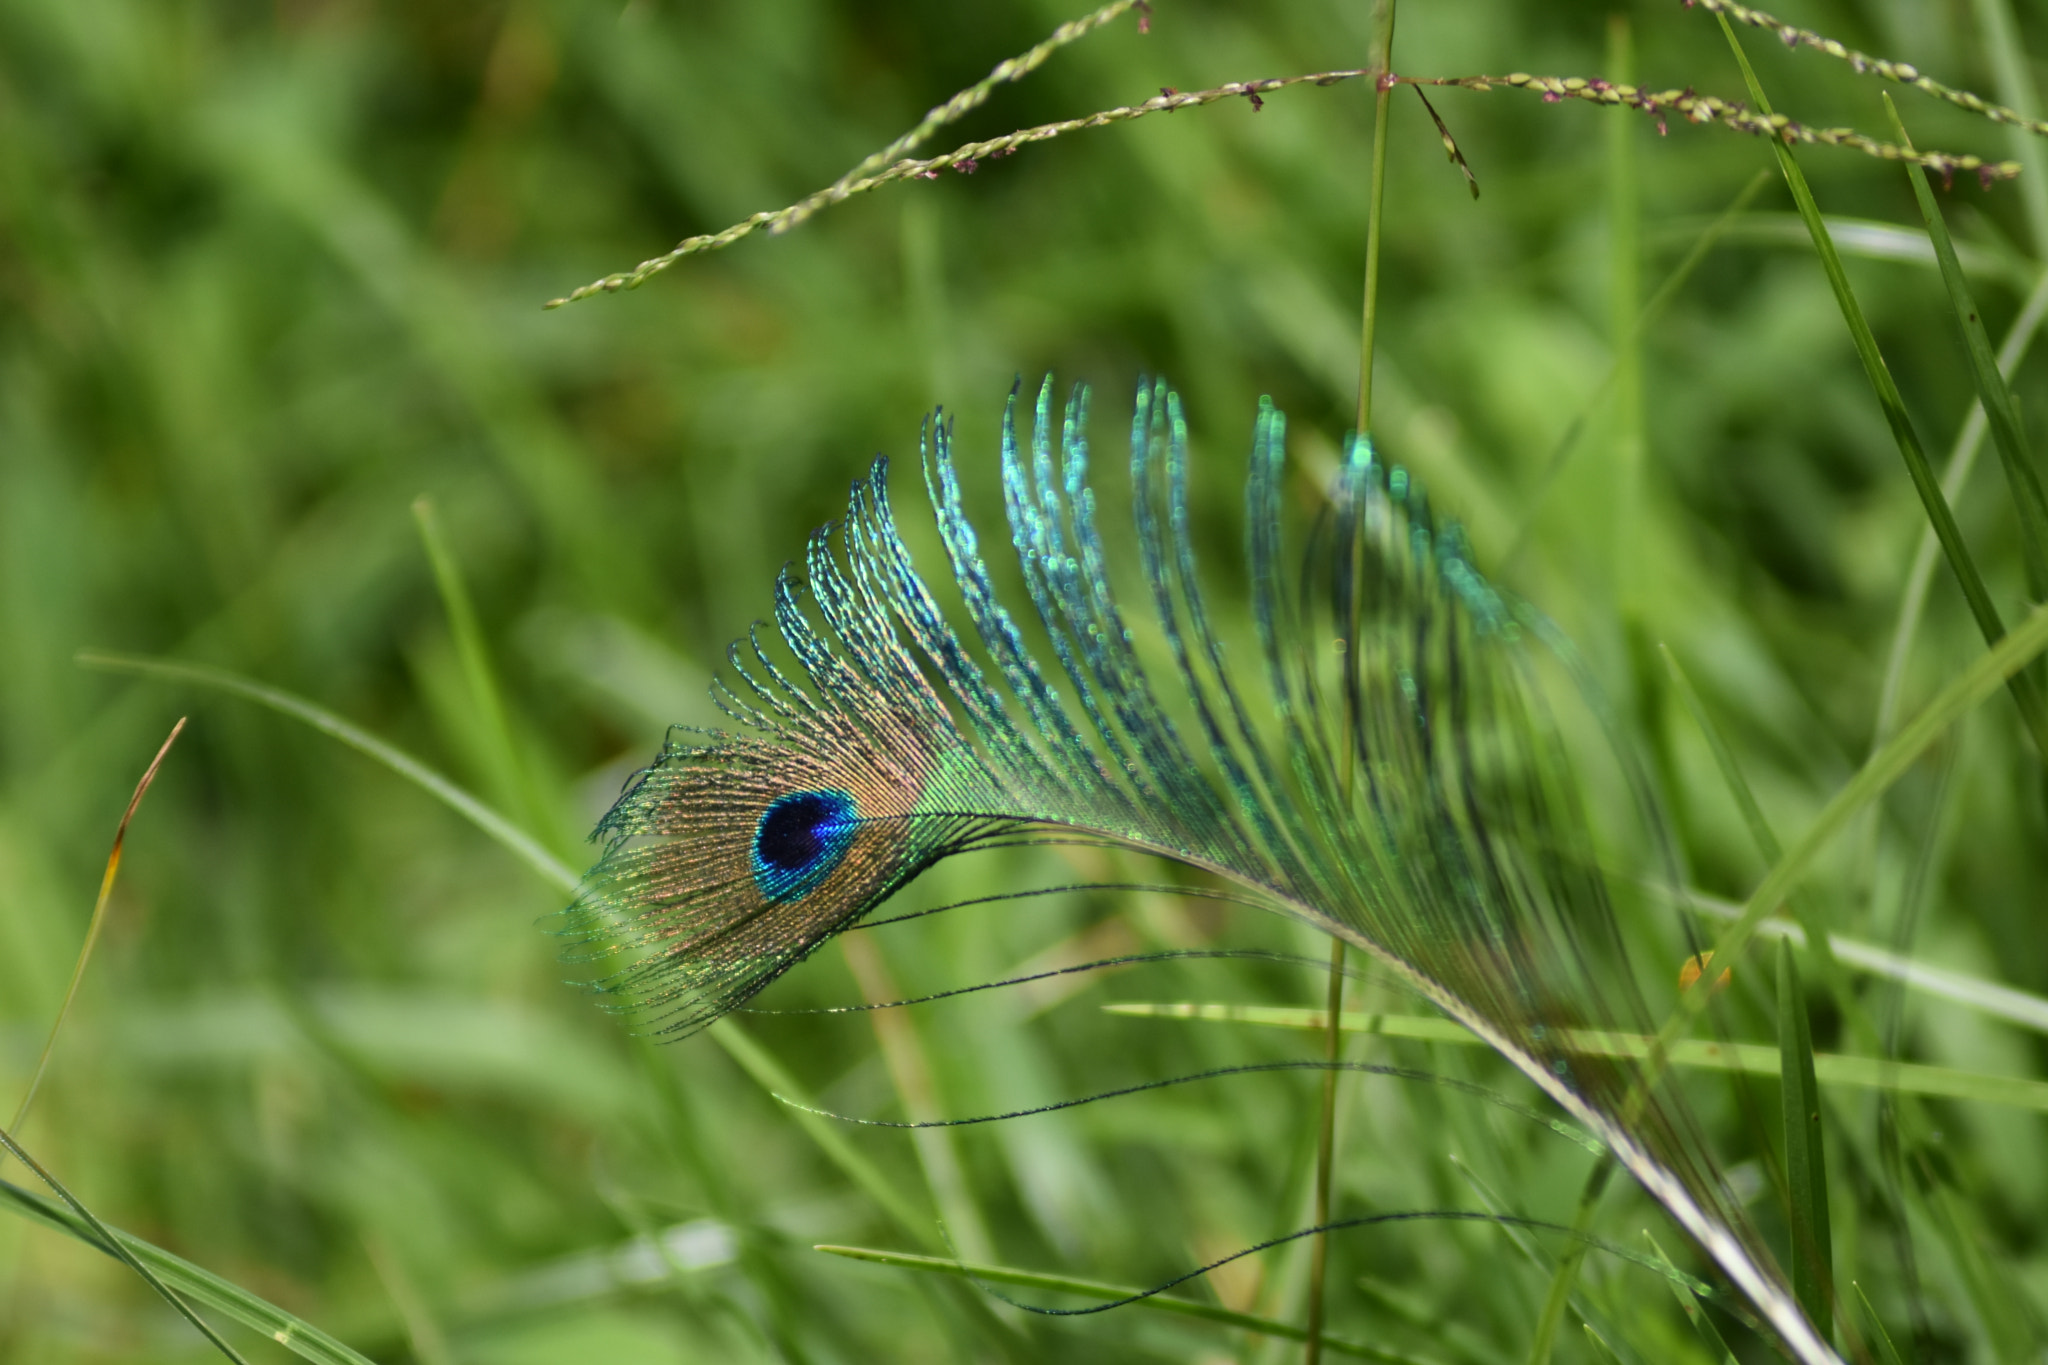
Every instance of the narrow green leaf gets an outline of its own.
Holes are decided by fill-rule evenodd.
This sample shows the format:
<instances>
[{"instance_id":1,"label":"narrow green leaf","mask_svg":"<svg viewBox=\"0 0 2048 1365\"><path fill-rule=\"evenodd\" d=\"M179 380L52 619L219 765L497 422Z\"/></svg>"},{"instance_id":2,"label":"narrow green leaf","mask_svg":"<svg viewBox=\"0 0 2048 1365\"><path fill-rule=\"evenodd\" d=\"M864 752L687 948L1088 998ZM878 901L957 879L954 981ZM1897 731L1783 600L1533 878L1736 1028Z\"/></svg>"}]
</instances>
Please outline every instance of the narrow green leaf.
<instances>
[{"instance_id":1,"label":"narrow green leaf","mask_svg":"<svg viewBox=\"0 0 2048 1365\"><path fill-rule=\"evenodd\" d=\"M433 573L487 754L486 761L498 801L508 808L522 811L529 827L547 833L556 823L534 781L518 745L473 604L459 566L443 532L431 500L421 496L411 507Z\"/></svg>"},{"instance_id":2,"label":"narrow green leaf","mask_svg":"<svg viewBox=\"0 0 2048 1365\"><path fill-rule=\"evenodd\" d=\"M1949 233L1923 169L1908 162L1906 170L1962 334L1978 395L2010 489L2021 534L2021 546L2030 597L2037 601L2048 600L2048 504L2024 430L2019 408L2002 374ZM1904 146L1912 144L1887 91L1882 99L1896 135Z\"/></svg>"},{"instance_id":3,"label":"narrow green leaf","mask_svg":"<svg viewBox=\"0 0 2048 1365\"><path fill-rule=\"evenodd\" d=\"M1900 1355L1860 1283L1852 1280L1852 1285L1863 1308L1878 1346L1882 1365L1904 1365Z\"/></svg>"},{"instance_id":4,"label":"narrow green leaf","mask_svg":"<svg viewBox=\"0 0 2048 1365\"><path fill-rule=\"evenodd\" d=\"M29 1169L60 1198L60 1205L84 1233L82 1238L128 1266L156 1293L184 1318L222 1354L237 1365L246 1365L244 1358L146 1263L4 1130L0 1130L0 1147ZM24 1197L33 1198L27 1191L19 1191Z\"/></svg>"},{"instance_id":5,"label":"narrow green leaf","mask_svg":"<svg viewBox=\"0 0 2048 1365\"><path fill-rule=\"evenodd\" d=\"M1736 1358L1711 1318L1701 1307L1698 1297L1650 1231L1645 1228L1643 1235L1689 1323L1706 1347L1710 1356L1728 1365L1736 1365Z\"/></svg>"},{"instance_id":6,"label":"narrow green leaf","mask_svg":"<svg viewBox=\"0 0 2048 1365\"><path fill-rule=\"evenodd\" d=\"M1987 644L1996 645L2006 630L1957 526L1947 500L1931 468L1900 395L1852 289L1812 192L1789 147L1779 138L1770 142L1799 212L1807 226L1859 355L1919 496ZM2048 760L2048 706L2029 674L2016 672L2006 680L2039 753ZM1740 66L1753 101L1767 117L1771 106L1725 14L1716 16Z\"/></svg>"},{"instance_id":7,"label":"narrow green leaf","mask_svg":"<svg viewBox=\"0 0 2048 1365\"><path fill-rule=\"evenodd\" d=\"M1939 263L1925 235L1890 222L1825 213L1824 222L1839 253L1846 257L1909 265L1938 272ZM2022 295L2033 287L2039 271L2028 259L2013 251L1961 243L1957 245L1958 257L1973 278L1996 281ZM1811 249L1811 237L1802 219L1796 213L1767 211L1745 214L1727 230L1730 240L1763 246ZM1691 225L1681 218L1657 234L1660 239L1681 239Z\"/></svg>"},{"instance_id":8,"label":"narrow green leaf","mask_svg":"<svg viewBox=\"0 0 2048 1365\"><path fill-rule=\"evenodd\" d=\"M1792 1280L1795 1292L1814 1326L1824 1336L1832 1336L1832 1249L1819 1095L1806 1001L1791 946L1781 938L1777 955L1778 1027L1791 1241Z\"/></svg>"},{"instance_id":9,"label":"narrow green leaf","mask_svg":"<svg viewBox=\"0 0 2048 1365\"><path fill-rule=\"evenodd\" d=\"M1732 750L1670 647L1660 643L1659 648L1677 693L1706 740L1711 754L1767 866L1774 866L1783 858L1783 849L1764 814ZM1841 970L1834 956L1826 927L1809 898L1795 892L1787 901L1805 933L1805 942L1825 968L1831 987L1840 986Z\"/></svg>"},{"instance_id":10,"label":"narrow green leaf","mask_svg":"<svg viewBox=\"0 0 2048 1365\"><path fill-rule=\"evenodd\" d=\"M1623 359L1618 352L1600 381L1584 401L1542 463L1541 471L1524 499L1524 507L1512 539L1499 562L1499 571L1506 574L1533 542L1537 520L1548 495L1571 460L1593 416L1605 405L1610 391L1622 381ZM1626 337L1626 348L1639 352L1641 341L1704 260L1742 218L1748 206L1769 182L1769 170L1762 170L1752 178L1717 218L1696 235L1684 256L1643 305Z\"/></svg>"},{"instance_id":11,"label":"narrow green leaf","mask_svg":"<svg viewBox=\"0 0 2048 1365\"><path fill-rule=\"evenodd\" d=\"M1831 1086L1884 1091L1984 1103L2048 1114L2048 1081L1962 1071L1944 1067L1838 1054L1814 1054L1813 1062L1818 1082ZM1105 1012L1123 1016L1234 1023L1320 1032L1325 1028L1325 1012L1315 1009L1184 1002L1126 1002L1102 1006ZM1683 1040L1670 1045L1665 1055L1670 1064L1688 1068L1775 1077L1782 1073L1780 1048L1757 1044ZM1429 1042L1484 1046L1484 1042L1455 1022L1444 1018L1345 1012L1338 1023L1342 1031ZM1574 1029L1562 1035L1568 1046L1587 1055L1645 1059L1657 1040L1647 1035Z\"/></svg>"},{"instance_id":12,"label":"narrow green leaf","mask_svg":"<svg viewBox=\"0 0 2048 1365\"><path fill-rule=\"evenodd\" d=\"M260 1333L315 1365L374 1365L370 1360L305 1321L232 1283L130 1233L109 1226L108 1230L135 1259L144 1263L169 1287ZM14 1212L70 1236L118 1260L118 1256L87 1223L63 1203L0 1180L0 1201Z\"/></svg>"},{"instance_id":13,"label":"narrow green leaf","mask_svg":"<svg viewBox=\"0 0 2048 1365\"><path fill-rule=\"evenodd\" d=\"M1011 1285L1102 1300L1126 1299L1144 1291L1131 1287L1004 1266L961 1262L945 1258L823 1243L812 1249L851 1259L998 1284ZM1306 1341L1309 1334L1302 1327L1164 1293L1136 1300L1130 1306L1195 1318L1287 1340ZM1397 1365L1430 1365L1425 1360L1405 1353L1324 1335L1321 1346L1328 1352Z\"/></svg>"},{"instance_id":14,"label":"narrow green leaf","mask_svg":"<svg viewBox=\"0 0 2048 1365\"><path fill-rule=\"evenodd\" d=\"M1982 57L1993 73L1998 100L2029 121L2038 120L2039 101L2029 69L2029 59L2008 0L1976 0L1973 5ZM2024 127L2008 127L2010 155L2025 168L2017 186L2026 214L2036 255L2048 259L2048 157L2044 157L2040 140Z\"/></svg>"},{"instance_id":15,"label":"narrow green leaf","mask_svg":"<svg viewBox=\"0 0 2048 1365\"><path fill-rule=\"evenodd\" d=\"M1621 1358L1594 1327L1590 1324L1582 1324L1582 1329L1593 1346L1595 1357L1601 1360L1614 1362L1614 1365L1623 1365Z\"/></svg>"},{"instance_id":16,"label":"narrow green leaf","mask_svg":"<svg viewBox=\"0 0 2048 1365\"><path fill-rule=\"evenodd\" d=\"M804 1087L775 1058L728 1016L705 1031L746 1073L774 1097L788 1102L793 1117L822 1152L908 1234L929 1247L938 1245L935 1218L918 1210L879 1169L852 1147L844 1133L822 1114Z\"/></svg>"},{"instance_id":17,"label":"narrow green leaf","mask_svg":"<svg viewBox=\"0 0 2048 1365\"><path fill-rule=\"evenodd\" d=\"M1873 755L1853 779L1842 787L1751 895L1739 918L1721 935L1714 948L1716 960L1734 965L1764 916L1796 886L1820 852L1853 817L1891 785L1947 727L1999 687L2048 646L2048 606L2035 609L2017 628L1964 670ZM1657 1036L1666 1050L1705 1005L1710 992L1697 986L1682 995L1679 1006Z\"/></svg>"},{"instance_id":18,"label":"narrow green leaf","mask_svg":"<svg viewBox=\"0 0 2048 1365\"><path fill-rule=\"evenodd\" d=\"M408 754L328 710L295 695L219 668L170 660L118 655L88 650L76 654L76 661L85 667L150 676L207 687L237 695L305 723L381 763L454 809L560 889L573 893L580 881L579 875L504 816Z\"/></svg>"},{"instance_id":19,"label":"narrow green leaf","mask_svg":"<svg viewBox=\"0 0 2048 1365\"><path fill-rule=\"evenodd\" d=\"M2048 1034L2048 998L1973 975L1934 965L1840 934L1830 936L1830 950L1844 964L2036 1032ZM1740 919L1743 907L1691 887L1681 892L1652 887L1679 905L1728 921ZM1795 923L1777 917L1759 921L1758 933L1791 939L1797 947L1805 944L1804 930Z\"/></svg>"}]
</instances>

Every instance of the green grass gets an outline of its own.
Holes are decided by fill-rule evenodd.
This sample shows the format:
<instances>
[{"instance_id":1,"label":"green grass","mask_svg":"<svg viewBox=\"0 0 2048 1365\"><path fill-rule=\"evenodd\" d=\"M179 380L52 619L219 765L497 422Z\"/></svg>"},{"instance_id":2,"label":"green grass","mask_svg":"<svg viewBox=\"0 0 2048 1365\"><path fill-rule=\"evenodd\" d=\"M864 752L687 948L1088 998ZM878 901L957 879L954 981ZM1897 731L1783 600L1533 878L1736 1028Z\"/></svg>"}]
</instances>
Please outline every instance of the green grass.
<instances>
[{"instance_id":1,"label":"green grass","mask_svg":"<svg viewBox=\"0 0 2048 1365\"><path fill-rule=\"evenodd\" d=\"M1382 177L1371 408L1376 439L1575 642L1663 809L1676 865L1719 918L1688 938L1662 879L1668 866L1586 708L1565 712L1651 1019L1673 1018L1679 964L1719 936L1733 978L1670 1056L1713 1150L1783 1263L1799 1262L1787 1190L1828 1219L1836 1342L1874 1361L2036 1360L2048 1338L2043 770L2023 709L2048 620L2037 613L2042 359L2026 355L2048 259L2039 145L1907 88L1891 92L1913 144L2029 166L1991 191L1822 144L1774 149L1739 133L1512 90L1428 92L1483 191L1476 203L1412 94L1391 90L1377 169L1371 82L1297 86L1069 134L931 181L910 177L565 309L545 300L821 188L1073 17L1057 5L633 4L209 7L24 0L0 23L0 1095L12 1114L65 997L121 810L174 719L192 717L132 824L92 957L18 1141L250 1362L1299 1361L1312 1274L1309 1238L1236 1261L1153 1306L1064 1319L1021 1314L975 1285L1066 1308L1155 1283L1312 1224L1323 1089L1315 1072L1257 1072L921 1139L819 1116L999 1113L1209 1069L1320 1057L1329 981L1319 968L1187 959L920 1005L902 1030L856 1014L748 1016L671 1047L632 1037L566 977L544 925L590 853L577 841L670 723L715 724L706 680L876 450L897 459L898 512L928 568L938 555L911 468L921 413L957 410L969 494L991 551L1002 548L993 422L1014 375L1091 379L1106 443L1141 372L1180 385L1194 420L1196 519L1214 611L1242 639L1239 490L1257 396L1276 398L1301 469L1326 473L1358 408L1368 203ZM1554 1361L1761 1359L1750 1329L1684 1288L1705 1259L1620 1179L1588 1203L1591 1238L1449 1218L1359 1225L1328 1239L1328 1352L1473 1365L1528 1359L1555 1284ZM800 1010L1177 946L1329 951L1299 925L1161 892L1090 892L965 908L824 950L759 1003ZM1551 1129L1450 1087L1348 1072L1336 1088L1331 1216L1491 1211L1570 1228L1595 1158ZM1228 82L1369 65L1371 6L1157 4L1065 45L914 154ZM1606 75L1748 99L1716 21L1686 9L1464 0L1402 8L1393 64L1403 75ZM81 1217L10 1160L0 1230L0 1361L223 1359ZM2028 111L2042 16L1976 0L1968 17L1853 1L1784 17ZM1368 969L1345 993L1345 1059L1429 1071L1534 1107L1535 1091ZM1794 118L1898 142L1875 80L1738 26L1757 86ZM1160 879L1125 856L1020 848L941 865L901 898L901 911L1033 885ZM1798 956L1820 1120L1786 1160L1776 961L1789 911L1836 948ZM1985 393L1999 469L1969 471ZM1939 559L1922 550L1932 504L1953 508Z\"/></svg>"}]
</instances>

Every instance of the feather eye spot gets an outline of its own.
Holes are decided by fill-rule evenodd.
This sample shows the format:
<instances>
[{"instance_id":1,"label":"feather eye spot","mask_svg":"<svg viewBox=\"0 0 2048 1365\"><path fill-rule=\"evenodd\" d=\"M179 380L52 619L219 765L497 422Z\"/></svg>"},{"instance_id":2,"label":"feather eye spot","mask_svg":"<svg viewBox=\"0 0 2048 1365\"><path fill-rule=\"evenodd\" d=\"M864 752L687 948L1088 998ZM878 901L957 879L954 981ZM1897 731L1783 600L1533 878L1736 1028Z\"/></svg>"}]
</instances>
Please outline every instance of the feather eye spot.
<instances>
[{"instance_id":1,"label":"feather eye spot","mask_svg":"<svg viewBox=\"0 0 2048 1365\"><path fill-rule=\"evenodd\" d=\"M779 797L764 810L756 829L752 857L755 883L765 898L773 901L792 900L809 892L835 868L852 842L858 823L858 811L852 795L840 790L802 791Z\"/></svg>"}]
</instances>

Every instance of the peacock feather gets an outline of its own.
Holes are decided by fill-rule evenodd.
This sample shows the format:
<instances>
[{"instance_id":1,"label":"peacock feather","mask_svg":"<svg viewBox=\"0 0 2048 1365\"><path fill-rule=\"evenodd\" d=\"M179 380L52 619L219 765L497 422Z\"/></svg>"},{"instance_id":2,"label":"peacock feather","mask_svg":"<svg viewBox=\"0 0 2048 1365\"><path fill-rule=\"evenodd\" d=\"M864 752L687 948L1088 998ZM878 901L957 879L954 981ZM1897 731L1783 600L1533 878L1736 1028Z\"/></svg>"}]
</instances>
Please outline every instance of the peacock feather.
<instances>
[{"instance_id":1,"label":"peacock feather","mask_svg":"<svg viewBox=\"0 0 2048 1365\"><path fill-rule=\"evenodd\" d=\"M1056 420L1050 379L1023 440L1013 392L1001 430L1002 481L1013 548L1050 666L1000 599L962 500L948 424L928 420L920 443L927 490L976 648L949 621L897 531L882 458L853 489L845 522L813 533L800 576L787 566L775 584L775 623L795 669L779 664L757 628L727 655L736 680L714 690L739 732L675 733L597 827L606 849L567 913L573 957L609 964L603 987L660 1033L686 1034L731 1011L944 857L1029 837L1099 841L1175 860L1357 946L1500 1052L1588 1129L1705 1248L1802 1360L1833 1361L1727 1196L1679 1103L1656 1074L1571 1049L1578 1031L1644 1022L1557 735L1534 677L1542 619L1480 576L1457 525L1434 517L1419 487L1354 437L1302 555L1290 563L1281 546L1285 417L1263 400L1252 439L1244 547L1257 649L1229 648L1212 627L1196 572L1183 404L1163 383L1140 386L1129 438L1136 557L1152 601L1140 618L1118 601L1090 477L1087 389L1077 387ZM1172 666L1141 659L1141 630Z\"/></svg>"}]
</instances>

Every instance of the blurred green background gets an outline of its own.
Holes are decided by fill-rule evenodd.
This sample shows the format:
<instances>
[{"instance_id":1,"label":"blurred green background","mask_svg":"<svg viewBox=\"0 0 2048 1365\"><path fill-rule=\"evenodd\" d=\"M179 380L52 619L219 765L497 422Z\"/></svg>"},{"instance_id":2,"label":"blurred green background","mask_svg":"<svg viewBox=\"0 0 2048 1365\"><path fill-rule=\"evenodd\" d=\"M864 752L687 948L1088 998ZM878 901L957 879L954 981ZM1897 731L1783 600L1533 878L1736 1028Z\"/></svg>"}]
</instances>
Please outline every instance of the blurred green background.
<instances>
[{"instance_id":1,"label":"blurred green background","mask_svg":"<svg viewBox=\"0 0 2048 1365\"><path fill-rule=\"evenodd\" d=\"M793 232L685 262L637 292L541 311L572 286L816 189L1075 12L1058 4L278 0L273 5L7 0L0 17L0 1084L11 1113L65 989L112 832L135 779L176 716L193 719L138 817L103 939L22 1139L100 1214L291 1309L381 1361L456 1362L1293 1360L1299 1349L1138 1310L1072 1320L1028 1319L956 1283L815 1254L817 1241L938 1250L934 1206L963 1254L1143 1285L1305 1223L1318 1082L1301 1073L1219 1081L914 1143L900 1132L838 1130L923 1221L906 1229L713 1041L642 1047L570 986L538 921L562 895L415 787L307 728L223 694L80 669L81 647L180 657L248 674L337 711L467 785L579 867L584 833L671 722L709 723L708 674L876 451L898 459L899 510L934 572L913 470L920 415L955 408L973 502L998 546L994 422L1013 377L1092 380L1107 443L1141 373L1169 376L1191 404L1202 532L1218 583L1232 583L1239 483L1258 394L1285 407L1303 466L1327 468L1352 417L1371 133L1370 85L1304 88L1088 133L846 203ZM1642 338L1640 423L1606 382L1637 306L1771 157L1755 139L1517 93L1436 95L1484 191L1475 204L1412 97L1394 101L1375 434L1470 526L1479 554L1577 638L1657 777L1689 876L1739 900L1763 864L1649 645L1667 641L1692 672L1783 838L1799 831L1870 750L1905 573L1925 524L1816 260L1774 178ZM1315 1055L1313 1036L1104 1016L1105 999L1320 1002L1313 972L1190 962L889 1014L750 1018L743 1027L827 1108L868 1115L987 1113L1235 1062ZM1955 1105L1897 1237L1868 1096L1832 1091L1839 1260L1917 1359L2039 1359L2048 1292L2041 1118ZM1839 929L2028 991L2048 991L2042 770L2002 695L1983 706L1822 869L1816 894ZM957 912L829 948L762 1002L797 1007L940 989L1132 949L1217 944L1323 951L1304 930L1156 895L1076 894ZM1148 37L1128 17L1066 51L933 146L1242 78L1365 65L1371 6L1157 0ZM1586 1159L1520 1121L1419 1086L1346 1083L1338 1213L1503 1206L1568 1221ZM1333 1329L1442 1362L1521 1360L1547 1276L1497 1229L1411 1224L1336 1239ZM1462 0L1402 10L1394 65L1407 74L1616 73L1618 21L1643 84L1742 93L1712 19L1676 6ZM1945 454L1973 395L1947 302L1897 167L1818 147L1799 153L1828 214L1881 221L1849 269L1929 449ZM203 1343L117 1264L20 1219L0 1220L0 1359L40 1362L208 1359ZM1789 0L1788 18L2005 99L2040 71L1996 40L2005 0ZM2048 183L1942 194L1995 340L2048 262ZM1904 1003L1908 1056L2011 1075L2043 1075L2042 1038L1919 994ZM1876 84L1752 31L1747 45L1781 109L1882 133ZM517 743L508 755L475 701L410 507L426 496L468 583ZM1635 1359L1704 1359L1654 1276L1596 1255L1586 1275ZM903 905L1150 870L1036 849L942 866ZM1703 1082L1698 1102L1769 1230L1772 1108ZM2014 522L1989 453L1958 512L2008 618L2022 606ZM1944 569L1901 689L1908 712L1983 648ZM1300 1246L1232 1265L1199 1294L1299 1321ZM1914 96L1901 104L1919 145L2012 156L2006 132ZM1514 1084L1461 1050L1379 1042L1354 1055ZM1644 905L1645 976L1668 995L1678 936ZM1643 1201L1621 1192L1599 1230L1639 1246ZM2016 15L2025 47L2048 53L2048 14ZM1730 1008L1768 1041L1767 990ZM2042 361L2016 381L2039 428ZM1574 1326L1559 1358L1595 1358Z\"/></svg>"}]
</instances>

